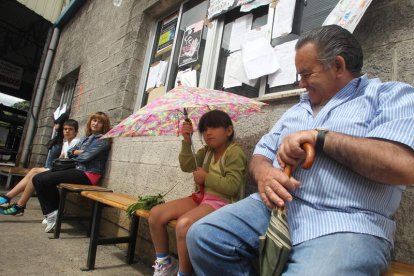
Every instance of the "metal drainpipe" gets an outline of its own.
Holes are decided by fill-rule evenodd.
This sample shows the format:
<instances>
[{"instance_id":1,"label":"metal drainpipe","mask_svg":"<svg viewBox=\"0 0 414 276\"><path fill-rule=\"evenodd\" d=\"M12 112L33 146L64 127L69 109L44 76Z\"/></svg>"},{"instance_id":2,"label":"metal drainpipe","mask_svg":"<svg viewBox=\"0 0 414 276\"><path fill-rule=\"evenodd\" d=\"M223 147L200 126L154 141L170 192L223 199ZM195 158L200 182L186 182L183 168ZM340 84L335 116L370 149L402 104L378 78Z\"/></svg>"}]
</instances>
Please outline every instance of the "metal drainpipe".
<instances>
[{"instance_id":1,"label":"metal drainpipe","mask_svg":"<svg viewBox=\"0 0 414 276\"><path fill-rule=\"evenodd\" d=\"M59 37L60 32L59 28L54 27L52 37L48 49L45 61L40 78L38 88L37 86L36 95L32 107L32 116L29 116L28 128L26 133L21 156L20 161L21 159L26 167L28 165L29 153L36 130L35 127L37 124L38 116L46 86L48 77L52 63Z\"/></svg>"}]
</instances>

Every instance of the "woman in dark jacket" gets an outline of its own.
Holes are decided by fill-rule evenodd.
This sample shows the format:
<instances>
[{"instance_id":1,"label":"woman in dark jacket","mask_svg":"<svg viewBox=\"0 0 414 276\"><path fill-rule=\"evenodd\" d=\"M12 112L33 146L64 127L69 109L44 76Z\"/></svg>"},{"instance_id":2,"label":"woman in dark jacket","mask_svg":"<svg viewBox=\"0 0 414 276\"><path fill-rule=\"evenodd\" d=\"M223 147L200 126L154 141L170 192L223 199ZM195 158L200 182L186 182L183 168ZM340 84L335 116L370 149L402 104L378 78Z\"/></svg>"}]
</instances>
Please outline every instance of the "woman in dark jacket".
<instances>
[{"instance_id":1,"label":"woman in dark jacket","mask_svg":"<svg viewBox=\"0 0 414 276\"><path fill-rule=\"evenodd\" d=\"M88 185L96 185L99 180L105 171L105 167L110 148L110 139L100 139L110 128L110 121L108 116L102 112L97 112L89 117L86 127L86 137L82 138L79 143L68 151L68 157L79 162L75 169L70 169L59 171L49 171L36 175L33 179L33 183L44 215L46 216L47 224L45 232L50 232L54 228L56 221L57 211L59 204L59 195L57 187L60 183L74 183Z\"/></svg>"}]
</instances>

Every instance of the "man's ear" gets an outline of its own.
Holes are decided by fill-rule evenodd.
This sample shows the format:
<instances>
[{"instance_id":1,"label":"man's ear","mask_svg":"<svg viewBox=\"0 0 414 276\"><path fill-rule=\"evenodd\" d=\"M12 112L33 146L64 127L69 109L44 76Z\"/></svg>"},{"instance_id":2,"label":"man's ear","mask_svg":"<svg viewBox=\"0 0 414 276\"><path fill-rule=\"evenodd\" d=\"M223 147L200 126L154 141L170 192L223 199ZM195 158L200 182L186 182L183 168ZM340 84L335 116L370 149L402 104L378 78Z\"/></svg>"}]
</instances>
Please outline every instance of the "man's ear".
<instances>
[{"instance_id":1,"label":"man's ear","mask_svg":"<svg viewBox=\"0 0 414 276\"><path fill-rule=\"evenodd\" d=\"M334 65L338 74L343 74L347 71L346 67L346 63L343 57L341 56L336 56L334 63Z\"/></svg>"}]
</instances>

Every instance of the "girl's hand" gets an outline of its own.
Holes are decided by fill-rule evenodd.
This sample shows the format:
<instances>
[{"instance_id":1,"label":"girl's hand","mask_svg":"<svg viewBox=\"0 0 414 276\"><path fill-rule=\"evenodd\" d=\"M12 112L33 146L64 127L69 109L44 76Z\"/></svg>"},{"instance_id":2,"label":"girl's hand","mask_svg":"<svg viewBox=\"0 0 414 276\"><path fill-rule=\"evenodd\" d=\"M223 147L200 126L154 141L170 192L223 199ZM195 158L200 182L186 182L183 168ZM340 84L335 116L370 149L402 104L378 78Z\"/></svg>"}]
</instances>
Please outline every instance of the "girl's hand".
<instances>
[{"instance_id":1,"label":"girl's hand","mask_svg":"<svg viewBox=\"0 0 414 276\"><path fill-rule=\"evenodd\" d=\"M192 124L189 122L186 121L182 123L181 133L184 139L184 141L189 142L191 142L191 135L193 132Z\"/></svg>"},{"instance_id":2,"label":"girl's hand","mask_svg":"<svg viewBox=\"0 0 414 276\"><path fill-rule=\"evenodd\" d=\"M194 180L197 185L200 185L204 183L207 173L204 169L199 167L193 173Z\"/></svg>"},{"instance_id":3,"label":"girl's hand","mask_svg":"<svg viewBox=\"0 0 414 276\"><path fill-rule=\"evenodd\" d=\"M71 153L74 155L79 155L84 151L82 150L75 150Z\"/></svg>"}]
</instances>

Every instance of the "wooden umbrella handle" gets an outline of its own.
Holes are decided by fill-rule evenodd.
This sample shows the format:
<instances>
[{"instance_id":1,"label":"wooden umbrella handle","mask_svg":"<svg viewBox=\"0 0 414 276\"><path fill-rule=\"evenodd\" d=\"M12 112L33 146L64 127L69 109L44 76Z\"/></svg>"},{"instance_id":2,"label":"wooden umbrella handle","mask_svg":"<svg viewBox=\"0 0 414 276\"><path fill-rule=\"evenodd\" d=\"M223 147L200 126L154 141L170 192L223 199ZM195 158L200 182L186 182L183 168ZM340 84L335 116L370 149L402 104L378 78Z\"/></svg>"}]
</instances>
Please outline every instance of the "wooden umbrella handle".
<instances>
[{"instance_id":1,"label":"wooden umbrella handle","mask_svg":"<svg viewBox=\"0 0 414 276\"><path fill-rule=\"evenodd\" d=\"M302 164L302 168L305 169L309 169L312 167L315 157L315 150L313 146L309 143L305 143L301 145L302 149L305 151L306 155L304 163ZM292 173L292 169L291 165L286 164L284 171L285 174L290 177Z\"/></svg>"}]
</instances>

